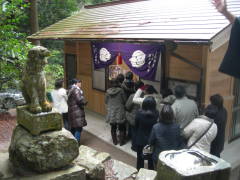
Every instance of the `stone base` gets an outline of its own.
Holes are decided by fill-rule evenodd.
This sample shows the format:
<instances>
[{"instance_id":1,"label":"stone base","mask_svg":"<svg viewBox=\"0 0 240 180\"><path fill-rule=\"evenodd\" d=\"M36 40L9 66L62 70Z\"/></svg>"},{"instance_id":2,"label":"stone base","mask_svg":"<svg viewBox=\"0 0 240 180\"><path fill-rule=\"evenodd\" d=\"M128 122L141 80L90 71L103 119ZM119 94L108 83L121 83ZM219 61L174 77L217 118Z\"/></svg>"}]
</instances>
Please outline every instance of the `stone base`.
<instances>
[{"instance_id":1,"label":"stone base","mask_svg":"<svg viewBox=\"0 0 240 180\"><path fill-rule=\"evenodd\" d=\"M70 164L79 154L78 143L71 133L65 129L58 131L54 131L43 133L38 136L34 136L29 133L26 129L19 125L17 125L13 132L12 138L11 139L11 143L9 147L9 159L14 166L20 168L28 169L34 171L42 173L43 172L53 171L57 169L64 168Z\"/></svg>"},{"instance_id":2,"label":"stone base","mask_svg":"<svg viewBox=\"0 0 240 180\"><path fill-rule=\"evenodd\" d=\"M1 180L4 179L10 179L14 177L13 173L12 172L9 167L10 164L9 159L9 154L6 152L0 152L0 175L1 173L0 178Z\"/></svg>"},{"instance_id":3,"label":"stone base","mask_svg":"<svg viewBox=\"0 0 240 180\"><path fill-rule=\"evenodd\" d=\"M111 158L109 154L107 153L102 152L98 152L95 150L89 147L82 145L81 145L79 149L79 155L74 161L74 163L86 169L86 173L87 177L88 180L100 180L105 179L105 171L104 167L103 162L105 162Z\"/></svg>"},{"instance_id":4,"label":"stone base","mask_svg":"<svg viewBox=\"0 0 240 180\"><path fill-rule=\"evenodd\" d=\"M137 180L155 180L155 179L157 176L157 172L153 170L149 170L147 169L141 168L138 173L136 179Z\"/></svg>"},{"instance_id":5,"label":"stone base","mask_svg":"<svg viewBox=\"0 0 240 180\"><path fill-rule=\"evenodd\" d=\"M160 152L157 170L157 180L163 180L161 179L168 180L229 180L231 167L229 163L206 152L193 150L188 150L184 149L177 151L172 150L170 151L163 151L161 154Z\"/></svg>"},{"instance_id":6,"label":"stone base","mask_svg":"<svg viewBox=\"0 0 240 180\"><path fill-rule=\"evenodd\" d=\"M61 114L54 109L50 112L45 113L33 114L28 111L26 106L21 106L17 108L17 123L21 125L25 128L33 135L38 135L42 132L53 130L61 130L63 126L63 122Z\"/></svg>"},{"instance_id":7,"label":"stone base","mask_svg":"<svg viewBox=\"0 0 240 180\"><path fill-rule=\"evenodd\" d=\"M67 168L67 169L57 171L46 173L39 175L38 174L28 177L22 177L21 180L86 180L86 178L85 169L76 165L75 166Z\"/></svg>"},{"instance_id":8,"label":"stone base","mask_svg":"<svg viewBox=\"0 0 240 180\"><path fill-rule=\"evenodd\" d=\"M32 171L24 172L24 176L20 176L18 175L17 177L13 174L12 169L16 168L9 162L8 157L8 153L1 153L0 151L0 168L2 175L0 178L2 180L11 180L9 179L16 180L20 180L18 179L25 180L86 180L86 178L85 169L76 165L60 170L55 171L46 173L40 174L37 173Z\"/></svg>"},{"instance_id":9,"label":"stone base","mask_svg":"<svg viewBox=\"0 0 240 180\"><path fill-rule=\"evenodd\" d=\"M105 171L105 179L111 179L116 180L114 179L121 180L135 180L138 171L137 170L137 169L129 165L117 160L113 159L112 159L105 162L104 161Z\"/></svg>"}]
</instances>

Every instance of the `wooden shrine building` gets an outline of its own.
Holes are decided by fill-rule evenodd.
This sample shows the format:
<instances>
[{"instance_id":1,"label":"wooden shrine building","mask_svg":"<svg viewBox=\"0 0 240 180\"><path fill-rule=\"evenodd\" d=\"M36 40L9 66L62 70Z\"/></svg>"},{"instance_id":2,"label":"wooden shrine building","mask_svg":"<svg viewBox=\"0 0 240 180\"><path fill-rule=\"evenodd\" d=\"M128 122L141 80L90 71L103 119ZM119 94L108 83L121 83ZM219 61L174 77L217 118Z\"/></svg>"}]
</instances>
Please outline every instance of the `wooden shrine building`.
<instances>
[{"instance_id":1,"label":"wooden shrine building","mask_svg":"<svg viewBox=\"0 0 240 180\"><path fill-rule=\"evenodd\" d=\"M84 93L88 101L88 109L101 114L106 114L104 99L110 73L109 68L95 69L93 63L93 43L107 43L148 44L152 44L161 46L161 56L159 60L156 75L156 79L148 83L152 83L160 91L164 88L172 88L178 84L182 84L186 86L188 95L192 97L203 107L209 103L209 97L214 94L219 93L224 97L224 104L228 111L227 136L227 140L232 140L240 136L240 81L217 71L227 49L231 26L227 20L216 10L209 0L202 0L198 1L190 0L169 0L165 1L153 0L122 0L95 6L88 6L82 9L77 13L46 28L30 36L29 39L37 39L41 40L45 39L60 40L64 40L65 66L65 77L67 81L72 78L76 77L82 80ZM230 11L236 15L240 15L240 0L228 0L228 6ZM123 60L120 64L116 61L112 64L118 64L124 72L131 70ZM135 78L142 78L136 75Z\"/></svg>"}]
</instances>

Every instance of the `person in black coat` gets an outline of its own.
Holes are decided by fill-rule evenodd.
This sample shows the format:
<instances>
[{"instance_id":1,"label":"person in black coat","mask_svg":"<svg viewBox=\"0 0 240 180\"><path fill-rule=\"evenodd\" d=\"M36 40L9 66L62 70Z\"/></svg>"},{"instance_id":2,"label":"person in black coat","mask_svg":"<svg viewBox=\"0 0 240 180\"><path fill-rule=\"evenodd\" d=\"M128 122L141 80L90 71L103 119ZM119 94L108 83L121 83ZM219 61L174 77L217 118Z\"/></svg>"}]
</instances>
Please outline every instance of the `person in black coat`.
<instances>
[{"instance_id":1,"label":"person in black coat","mask_svg":"<svg viewBox=\"0 0 240 180\"><path fill-rule=\"evenodd\" d=\"M124 91L124 94L125 92L127 98L129 98L130 95L135 92L134 85L133 77L133 73L130 71L128 72L127 72L125 76L125 80L122 82L121 86Z\"/></svg>"},{"instance_id":2,"label":"person in black coat","mask_svg":"<svg viewBox=\"0 0 240 180\"><path fill-rule=\"evenodd\" d=\"M153 146L153 154L152 156L155 167L156 167L158 159L160 152L167 150L176 150L180 148L181 141L180 130L180 125L175 122L174 121L174 115L173 110L170 105L164 105L160 114L160 119L159 123L158 123L153 126L149 140L149 144Z\"/></svg>"},{"instance_id":3,"label":"person in black coat","mask_svg":"<svg viewBox=\"0 0 240 180\"><path fill-rule=\"evenodd\" d=\"M218 111L215 118L214 119L215 124L216 124L218 129L216 138L215 138L211 144L210 154L215 155L215 156L220 157L220 153L222 152L224 148L225 134L225 130L227 118L227 112L225 108L223 106L223 99L221 95L217 94L213 95L210 98L211 105L215 105L217 107Z\"/></svg>"},{"instance_id":4,"label":"person in black coat","mask_svg":"<svg viewBox=\"0 0 240 180\"><path fill-rule=\"evenodd\" d=\"M158 122L157 121L159 117L159 113L157 109L156 108L156 102L154 98L150 96L145 98L142 104L142 109L139 110L136 114L135 121L136 133L136 137L137 155L137 169L144 168L143 150L144 146L148 144L148 141L153 125ZM154 169L152 159L149 159L148 162L148 169Z\"/></svg>"},{"instance_id":5,"label":"person in black coat","mask_svg":"<svg viewBox=\"0 0 240 180\"><path fill-rule=\"evenodd\" d=\"M240 41L240 17L237 17L235 16L229 11L228 10L226 2L226 0L212 0L213 3L216 8L221 14L225 16L226 20L227 18L232 25L228 48L220 66L219 69L220 72L227 74L236 78L240 79L240 75L239 71L240 63L239 59L240 57L239 51Z\"/></svg>"}]
</instances>

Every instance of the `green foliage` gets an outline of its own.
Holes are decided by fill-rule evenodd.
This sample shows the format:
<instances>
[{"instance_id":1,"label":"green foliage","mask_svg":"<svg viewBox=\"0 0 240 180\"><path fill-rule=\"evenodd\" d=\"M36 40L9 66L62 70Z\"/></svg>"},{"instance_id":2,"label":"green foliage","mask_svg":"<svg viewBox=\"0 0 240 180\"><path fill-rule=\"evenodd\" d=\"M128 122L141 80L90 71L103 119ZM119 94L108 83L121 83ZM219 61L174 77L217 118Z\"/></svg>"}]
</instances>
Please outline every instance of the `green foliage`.
<instances>
[{"instance_id":1,"label":"green foliage","mask_svg":"<svg viewBox=\"0 0 240 180\"><path fill-rule=\"evenodd\" d=\"M107 2L110 2L114 0L83 0L84 4L87 5L92 5L99 4Z\"/></svg>"},{"instance_id":2,"label":"green foliage","mask_svg":"<svg viewBox=\"0 0 240 180\"><path fill-rule=\"evenodd\" d=\"M24 10L28 5L22 0L14 0L10 1L0 0L0 40L1 38L0 45L0 90L7 88L17 88L16 82L20 80L24 63L26 59L27 53L31 45L26 39L26 35L24 33L20 33L18 27L21 19L25 17Z\"/></svg>"},{"instance_id":3,"label":"green foliage","mask_svg":"<svg viewBox=\"0 0 240 180\"><path fill-rule=\"evenodd\" d=\"M79 2L76 0L41 0L39 1L38 2L38 7L39 21L39 25L40 29L44 28L69 16L73 13L72 12L79 10Z\"/></svg>"},{"instance_id":4,"label":"green foliage","mask_svg":"<svg viewBox=\"0 0 240 180\"><path fill-rule=\"evenodd\" d=\"M28 36L30 31L29 29L30 25L29 16L29 5L27 0L0 0L0 70L0 90L7 88L17 88L17 83L21 78L23 67L27 58L27 54L28 50L32 47L31 43L26 40L27 34ZM79 10L82 4L82 0L38 0L39 27L41 29L71 15L75 11ZM48 84L48 89L53 88L54 81L59 78L63 78L63 48L63 42L61 41L46 40L41 42L43 46L47 47L52 53L52 55L49 59L49 64L45 67ZM85 5L87 5L112 1L110 0L83 0Z\"/></svg>"},{"instance_id":5,"label":"green foliage","mask_svg":"<svg viewBox=\"0 0 240 180\"><path fill-rule=\"evenodd\" d=\"M48 59L49 64L57 64L63 66L64 66L63 58L64 54L63 51L56 50L52 50L51 53L51 55Z\"/></svg>"},{"instance_id":6,"label":"green foliage","mask_svg":"<svg viewBox=\"0 0 240 180\"><path fill-rule=\"evenodd\" d=\"M64 75L64 71L63 66L62 66L58 64L47 64L44 69L45 70L45 74L47 82L47 90L50 91L52 89L54 89L54 84L56 79L63 79Z\"/></svg>"}]
</instances>

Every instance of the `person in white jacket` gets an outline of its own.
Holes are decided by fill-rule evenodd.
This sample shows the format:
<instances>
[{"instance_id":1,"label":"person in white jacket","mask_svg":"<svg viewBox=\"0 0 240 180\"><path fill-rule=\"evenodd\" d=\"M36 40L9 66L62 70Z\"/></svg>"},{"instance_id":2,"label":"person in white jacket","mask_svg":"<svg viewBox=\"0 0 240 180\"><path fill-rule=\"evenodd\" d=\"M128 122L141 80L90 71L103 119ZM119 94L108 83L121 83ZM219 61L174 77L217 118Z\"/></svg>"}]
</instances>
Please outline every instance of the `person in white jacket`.
<instances>
[{"instance_id":1,"label":"person in white jacket","mask_svg":"<svg viewBox=\"0 0 240 180\"><path fill-rule=\"evenodd\" d=\"M53 107L57 109L62 115L65 129L69 130L68 115L68 111L67 98L67 94L66 89L63 88L63 80L56 80L55 84L55 88L51 93L52 98L53 102Z\"/></svg>"},{"instance_id":2,"label":"person in white jacket","mask_svg":"<svg viewBox=\"0 0 240 180\"><path fill-rule=\"evenodd\" d=\"M157 109L160 113L163 105L162 103L161 105L162 99L162 95L156 91L156 89L151 85L144 85L144 86L138 89L135 94L132 101L134 104L138 104L138 105L142 106L142 104L145 98L149 96L155 97L154 98L156 102L157 108ZM144 92L144 96L142 98L141 96Z\"/></svg>"},{"instance_id":3,"label":"person in white jacket","mask_svg":"<svg viewBox=\"0 0 240 180\"><path fill-rule=\"evenodd\" d=\"M211 142L214 140L217 134L217 125L215 124L213 119L214 119L217 114L217 110L216 106L210 105L205 109L205 111L204 115L202 115L194 119L188 126L184 128L183 133L184 136L187 140L188 138L188 144L187 142L188 147L193 146L189 149L201 150L209 153L210 151ZM200 137L201 137L197 142L196 140Z\"/></svg>"}]
</instances>

